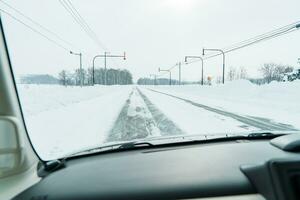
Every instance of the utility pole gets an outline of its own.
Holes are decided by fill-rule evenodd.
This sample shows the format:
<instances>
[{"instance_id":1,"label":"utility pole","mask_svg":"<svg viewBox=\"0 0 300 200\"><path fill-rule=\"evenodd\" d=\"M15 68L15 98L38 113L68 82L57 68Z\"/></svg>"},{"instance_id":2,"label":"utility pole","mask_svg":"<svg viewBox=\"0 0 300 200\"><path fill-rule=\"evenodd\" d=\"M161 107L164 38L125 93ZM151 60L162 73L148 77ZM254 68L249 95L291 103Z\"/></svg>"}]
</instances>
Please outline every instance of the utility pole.
<instances>
[{"instance_id":1,"label":"utility pole","mask_svg":"<svg viewBox=\"0 0 300 200\"><path fill-rule=\"evenodd\" d=\"M181 85L181 62L178 63L179 71L179 83L177 84Z\"/></svg>"},{"instance_id":2,"label":"utility pole","mask_svg":"<svg viewBox=\"0 0 300 200\"><path fill-rule=\"evenodd\" d=\"M114 58L118 58L120 57L124 59L125 61L126 59L126 55L125 51L123 55L110 55L109 52L104 52L104 54L102 55L98 55L94 56L93 61L93 67L92 72L93 76L92 81L93 79L92 83L94 86L95 82L95 62L96 58L103 57L104 57L104 70L105 68L104 75L104 85L107 85L107 80L106 76L107 68L107 57Z\"/></svg>"},{"instance_id":3,"label":"utility pole","mask_svg":"<svg viewBox=\"0 0 300 200\"><path fill-rule=\"evenodd\" d=\"M161 72L169 72L169 85L172 85L171 81L172 79L171 70L169 69L170 70L166 70L158 68L158 71Z\"/></svg>"},{"instance_id":4,"label":"utility pole","mask_svg":"<svg viewBox=\"0 0 300 200\"><path fill-rule=\"evenodd\" d=\"M224 85L225 81L225 54L223 50L219 49L205 49L203 48L202 56L203 55L204 56L205 55L205 51L216 51L220 52L223 56L223 77L222 81Z\"/></svg>"},{"instance_id":5,"label":"utility pole","mask_svg":"<svg viewBox=\"0 0 300 200\"><path fill-rule=\"evenodd\" d=\"M107 53L109 52L104 52L104 85L107 85L107 61L106 63Z\"/></svg>"},{"instance_id":6,"label":"utility pole","mask_svg":"<svg viewBox=\"0 0 300 200\"><path fill-rule=\"evenodd\" d=\"M204 62L203 58L200 56L185 56L185 63L188 64L187 61L188 63L188 58L197 58L201 60L201 85L204 85L204 74L203 70Z\"/></svg>"},{"instance_id":7,"label":"utility pole","mask_svg":"<svg viewBox=\"0 0 300 200\"><path fill-rule=\"evenodd\" d=\"M150 80L152 76L154 79L154 85L156 85L156 83L157 75L153 74L150 74Z\"/></svg>"},{"instance_id":8,"label":"utility pole","mask_svg":"<svg viewBox=\"0 0 300 200\"><path fill-rule=\"evenodd\" d=\"M80 76L79 74L80 78L80 85L82 88L83 84L83 77L82 62L82 53L75 53L71 51L70 50L70 54L79 56L80 58Z\"/></svg>"}]
</instances>

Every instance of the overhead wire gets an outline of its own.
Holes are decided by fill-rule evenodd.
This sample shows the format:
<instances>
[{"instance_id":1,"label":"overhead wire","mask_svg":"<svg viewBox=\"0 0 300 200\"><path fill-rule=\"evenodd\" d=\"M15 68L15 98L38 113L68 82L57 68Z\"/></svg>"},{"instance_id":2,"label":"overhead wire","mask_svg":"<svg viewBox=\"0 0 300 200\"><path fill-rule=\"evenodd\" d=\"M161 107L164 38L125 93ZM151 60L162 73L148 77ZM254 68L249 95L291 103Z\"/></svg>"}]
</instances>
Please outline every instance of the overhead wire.
<instances>
[{"instance_id":1,"label":"overhead wire","mask_svg":"<svg viewBox=\"0 0 300 200\"><path fill-rule=\"evenodd\" d=\"M105 51L109 51L109 50L104 43L102 43L95 33L86 21L75 7L70 0L59 0L60 3L71 16L73 19L87 35L96 45ZM115 60L112 60L113 63L119 68L120 68L118 64L117 64Z\"/></svg>"},{"instance_id":2,"label":"overhead wire","mask_svg":"<svg viewBox=\"0 0 300 200\"><path fill-rule=\"evenodd\" d=\"M73 48L78 49L77 47L70 42L61 37L61 36L35 20L5 1L4 0L0 0L0 4L1 3L12 11L14 11L16 14L12 14L12 13L6 10L7 9L0 8L0 11L19 23L23 25L29 29L37 34L38 34L50 42L54 44L60 48L68 52ZM84 31L92 37L94 41L98 40L97 43L98 45L106 50L108 50L97 38L96 40L96 35L85 21L83 18L70 1L71 0L67 0L69 4L65 4L60 0L63 3L61 3L67 11L71 14L73 18L81 27ZM94 56L89 53L87 53L88 55L92 56ZM15 15L19 15L19 18ZM115 63L114 59L113 62ZM117 64L114 65L118 66Z\"/></svg>"},{"instance_id":3,"label":"overhead wire","mask_svg":"<svg viewBox=\"0 0 300 200\"><path fill-rule=\"evenodd\" d=\"M89 25L84 19L79 12L75 7L70 0L63 0L65 1L69 4L71 8L78 17L79 21L84 25L89 32L94 41L96 42L98 46L106 51L110 51L109 50L99 39L95 33ZM117 61L113 60L112 61L116 66L117 67L119 68L119 65L115 62Z\"/></svg>"},{"instance_id":4,"label":"overhead wire","mask_svg":"<svg viewBox=\"0 0 300 200\"><path fill-rule=\"evenodd\" d=\"M49 41L62 49L63 49L69 52L70 51L69 48L63 45L51 38L45 34L39 31L26 23L17 17L5 10L1 8L0 7L0 11L16 21L20 23L34 32L38 34L43 37Z\"/></svg>"},{"instance_id":5,"label":"overhead wire","mask_svg":"<svg viewBox=\"0 0 300 200\"><path fill-rule=\"evenodd\" d=\"M300 24L300 21L298 21L291 24L278 28L268 32L242 41L234 44L228 47L222 48L222 49L224 53L228 53L233 51L238 50L263 41L278 37L285 34L298 30L298 29L296 26ZM219 52L217 53L213 53L209 54L202 59L205 60L218 56L222 54L223 53ZM181 61L182 63L189 64L195 63L201 61L198 59L193 60L188 62ZM172 70L174 67L178 66L178 63L174 64L176 65L171 66L168 70Z\"/></svg>"},{"instance_id":6,"label":"overhead wire","mask_svg":"<svg viewBox=\"0 0 300 200\"><path fill-rule=\"evenodd\" d=\"M237 46L240 46L244 44L244 43L248 43L254 40L257 40L267 36L273 34L280 32L284 32L288 29L296 27L294 26L300 23L300 21L296 22L293 22L295 23L289 24L284 26L262 34L256 36L239 42L232 45L228 47L224 47L223 49L225 50L227 49L231 49Z\"/></svg>"},{"instance_id":7,"label":"overhead wire","mask_svg":"<svg viewBox=\"0 0 300 200\"><path fill-rule=\"evenodd\" d=\"M74 48L74 45L67 41L57 34L49 29L38 22L34 20L22 12L6 2L2 0L0 0L1 4L2 2L3 4L17 13L21 16L23 17L35 25L42 29L46 32L52 35L62 42Z\"/></svg>"},{"instance_id":8,"label":"overhead wire","mask_svg":"<svg viewBox=\"0 0 300 200\"><path fill-rule=\"evenodd\" d=\"M84 19L80 14L78 10L75 7L70 0L59 0L60 3L71 16L73 19L81 28L87 35L90 39L96 43L98 47L102 48L100 49L108 50L106 46L101 42L95 33Z\"/></svg>"},{"instance_id":9,"label":"overhead wire","mask_svg":"<svg viewBox=\"0 0 300 200\"><path fill-rule=\"evenodd\" d=\"M99 46L99 47L105 49L103 50L108 50L106 46L100 41L98 37L93 30L80 14L78 10L75 7L70 0L66 0L70 5L72 9L76 12L78 16L81 21L87 28L91 34L92 36L95 40Z\"/></svg>"},{"instance_id":10,"label":"overhead wire","mask_svg":"<svg viewBox=\"0 0 300 200\"><path fill-rule=\"evenodd\" d=\"M299 30L295 28L295 26L300 23L300 22L296 22L285 26L266 33L243 41L230 46L230 47L225 48L221 48L225 54L233 51L238 50L263 41L278 37L282 35L287 34L291 32ZM222 54L223 53L219 52L217 53L213 53L209 54L202 59L205 60L218 56ZM190 64L192 63L199 62L199 60L195 60L193 61L188 62L185 64Z\"/></svg>"}]
</instances>

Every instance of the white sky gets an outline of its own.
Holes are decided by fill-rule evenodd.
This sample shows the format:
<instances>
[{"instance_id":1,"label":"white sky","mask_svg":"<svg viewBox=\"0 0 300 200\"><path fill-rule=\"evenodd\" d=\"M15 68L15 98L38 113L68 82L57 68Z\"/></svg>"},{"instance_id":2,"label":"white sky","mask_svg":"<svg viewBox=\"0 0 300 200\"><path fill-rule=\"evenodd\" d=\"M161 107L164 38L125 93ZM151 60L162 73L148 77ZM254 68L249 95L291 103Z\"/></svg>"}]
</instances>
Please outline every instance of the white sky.
<instances>
[{"instance_id":1,"label":"white sky","mask_svg":"<svg viewBox=\"0 0 300 200\"><path fill-rule=\"evenodd\" d=\"M221 48L300 20L300 0L294 0L71 0L76 8L101 40L113 54L121 54L126 50L128 58L125 62L121 59L108 60L108 67L119 68L126 68L132 72L135 80L142 76L149 76L149 74L158 73L158 67L167 68L182 60L185 55L201 55L203 47L212 48ZM66 51L61 49L12 19L3 14L3 21L13 66L16 74L37 73L47 73L56 75L61 69L73 70L79 66L79 58L71 55ZM18 0L5 1L53 31L74 45L70 50L83 52L83 64L84 68L91 66L93 56L97 54L103 54L104 50L99 48L80 28L57 0L28 0L24 1ZM297 66L297 60L300 56L300 30L283 36L270 40L230 53L226 55L226 63L227 69L231 66L236 67L242 66L246 68L251 76L258 76L257 69L265 62L275 62ZM216 57L205 62L205 75L220 76L222 72L222 57ZM182 76L183 80L200 80L200 62L183 67ZM21 17L0 2L0 7L21 18ZM96 66L103 67L103 60L99 59ZM178 77L175 69L173 77Z\"/></svg>"}]
</instances>

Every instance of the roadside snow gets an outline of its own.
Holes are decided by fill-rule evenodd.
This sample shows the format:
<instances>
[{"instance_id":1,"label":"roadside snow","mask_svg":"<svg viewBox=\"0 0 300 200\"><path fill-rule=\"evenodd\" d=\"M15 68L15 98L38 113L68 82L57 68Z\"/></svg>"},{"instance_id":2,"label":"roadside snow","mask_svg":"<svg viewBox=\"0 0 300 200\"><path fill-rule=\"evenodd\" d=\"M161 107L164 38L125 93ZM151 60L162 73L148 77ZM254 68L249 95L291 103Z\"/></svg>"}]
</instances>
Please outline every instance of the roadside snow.
<instances>
[{"instance_id":1,"label":"roadside snow","mask_svg":"<svg viewBox=\"0 0 300 200\"><path fill-rule=\"evenodd\" d=\"M234 119L212 112L199 108L187 103L177 99L164 95L157 93L144 89L142 91L157 107L162 112L171 120L176 124L186 133L190 135L195 134L195 135L199 134L203 135L208 134L225 134L239 132L247 132L257 130L257 128L253 127L249 127L242 123Z\"/></svg>"},{"instance_id":2,"label":"roadside snow","mask_svg":"<svg viewBox=\"0 0 300 200\"><path fill-rule=\"evenodd\" d=\"M168 130L172 127L179 127L167 133L173 132L178 129L186 134L212 134L251 131L257 130L257 128L229 116L219 114L184 101L148 90L152 89L186 99L213 108L246 117L253 116L252 120L258 120L263 121L268 119L277 124L283 123L292 125L300 130L300 81L288 82L273 82L267 85L258 86L244 80L237 81L228 82L224 85L203 86L197 85L171 86L138 86L141 94L132 86L111 86L79 87L66 87L55 85L18 85L19 94L30 138L39 155L46 160L54 159L79 150L101 145L106 141L118 118L124 106L128 104L128 109L125 114L129 121L122 124L133 124L132 130L138 129L141 125L136 124L132 119L145 119L151 131L152 135L163 135L164 132L158 130L157 127ZM143 130L135 131L137 135Z\"/></svg>"},{"instance_id":3,"label":"roadside snow","mask_svg":"<svg viewBox=\"0 0 300 200\"><path fill-rule=\"evenodd\" d=\"M276 122L290 124L296 128L300 129L300 81L288 82L273 82L269 84L259 86L245 80L228 82L224 84L209 86L194 85L176 86L156 86L146 87L191 100L205 105L246 116L254 116L271 119Z\"/></svg>"},{"instance_id":4,"label":"roadside snow","mask_svg":"<svg viewBox=\"0 0 300 200\"><path fill-rule=\"evenodd\" d=\"M89 86L85 87L71 86L66 87L58 85L47 85L25 84L18 84L17 86L19 95L21 99L22 108L25 114L26 115L31 116L49 110L58 109L71 104L78 103L82 101L108 94L120 90L120 86L106 86L108 87L98 85L94 87Z\"/></svg>"},{"instance_id":5,"label":"roadside snow","mask_svg":"<svg viewBox=\"0 0 300 200\"><path fill-rule=\"evenodd\" d=\"M23 85L19 87L20 98L24 112L25 120L31 141L41 157L46 160L54 159L78 150L99 145L106 139L108 133L112 127L119 113L127 99L132 89L132 86L111 86L106 87L102 86L90 87L73 87L51 86Z\"/></svg>"}]
</instances>

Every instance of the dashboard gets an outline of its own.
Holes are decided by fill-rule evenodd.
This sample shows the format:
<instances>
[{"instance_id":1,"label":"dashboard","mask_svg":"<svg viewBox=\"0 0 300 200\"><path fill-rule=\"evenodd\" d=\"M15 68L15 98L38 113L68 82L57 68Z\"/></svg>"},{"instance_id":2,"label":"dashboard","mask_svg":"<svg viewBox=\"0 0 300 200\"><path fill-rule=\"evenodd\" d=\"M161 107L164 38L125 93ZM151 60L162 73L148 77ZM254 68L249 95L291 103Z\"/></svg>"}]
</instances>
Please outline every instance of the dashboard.
<instances>
[{"instance_id":1,"label":"dashboard","mask_svg":"<svg viewBox=\"0 0 300 200\"><path fill-rule=\"evenodd\" d=\"M267 176L270 166L267 162L275 159L298 162L300 153L285 151L271 144L267 138L262 140L238 140L201 144L185 145L160 148L144 148L112 153L101 153L92 155L77 157L67 160L65 167L47 175L38 183L19 194L14 199L30 200L51 199L61 200L94 199L205 199L211 200L242 199L252 200L277 199L273 196L268 196L268 192L272 194L272 188L267 191L268 183L261 188L261 179L270 180Z\"/></svg>"}]
</instances>

